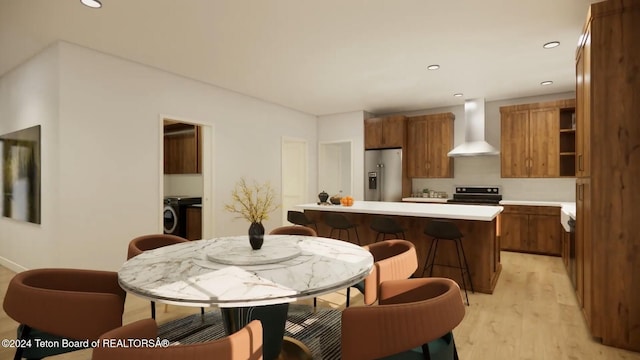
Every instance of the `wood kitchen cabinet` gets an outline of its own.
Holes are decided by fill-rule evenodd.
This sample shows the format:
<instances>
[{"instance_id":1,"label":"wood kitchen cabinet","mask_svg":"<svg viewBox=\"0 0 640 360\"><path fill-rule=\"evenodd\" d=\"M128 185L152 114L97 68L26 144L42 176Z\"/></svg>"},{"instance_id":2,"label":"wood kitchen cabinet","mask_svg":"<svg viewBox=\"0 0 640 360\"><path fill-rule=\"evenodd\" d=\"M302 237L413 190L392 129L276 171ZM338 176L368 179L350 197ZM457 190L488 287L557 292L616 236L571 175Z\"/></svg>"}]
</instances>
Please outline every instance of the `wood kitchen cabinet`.
<instances>
[{"instance_id":1,"label":"wood kitchen cabinet","mask_svg":"<svg viewBox=\"0 0 640 360\"><path fill-rule=\"evenodd\" d=\"M365 149L403 148L406 135L406 117L401 115L393 116L364 119L364 133Z\"/></svg>"},{"instance_id":2,"label":"wood kitchen cabinet","mask_svg":"<svg viewBox=\"0 0 640 360\"><path fill-rule=\"evenodd\" d=\"M568 273L570 272L570 246L571 238L570 240L571 233L566 231L563 231L561 237L562 235L562 248L561 255L563 262L564 266Z\"/></svg>"},{"instance_id":3,"label":"wood kitchen cabinet","mask_svg":"<svg viewBox=\"0 0 640 360\"><path fill-rule=\"evenodd\" d=\"M578 51L576 61L576 95L577 99L576 114L576 177L586 177L590 176L590 147L588 143L590 138L590 108L591 104L590 99L591 94L589 73L591 65L590 60L591 56L590 52L591 44L591 39L590 22L588 21L583 34L583 43Z\"/></svg>"},{"instance_id":4,"label":"wood kitchen cabinet","mask_svg":"<svg viewBox=\"0 0 640 360\"><path fill-rule=\"evenodd\" d=\"M529 206L507 205L501 215L501 249L504 250L560 256L562 251L562 230L560 220L560 207Z\"/></svg>"},{"instance_id":5,"label":"wood kitchen cabinet","mask_svg":"<svg viewBox=\"0 0 640 360\"><path fill-rule=\"evenodd\" d=\"M188 207L186 211L186 238L189 240L198 240L202 239L202 214L201 207Z\"/></svg>"},{"instance_id":6,"label":"wood kitchen cabinet","mask_svg":"<svg viewBox=\"0 0 640 360\"><path fill-rule=\"evenodd\" d=\"M506 178L516 178L533 177L537 178L567 176L575 176L575 139L571 121L575 107L575 103L573 99L550 102L518 105L501 107L501 177Z\"/></svg>"},{"instance_id":7,"label":"wood kitchen cabinet","mask_svg":"<svg viewBox=\"0 0 640 360\"><path fill-rule=\"evenodd\" d=\"M407 150L408 176L412 178L453 178L453 158L446 155L453 147L454 141L453 137L454 123L453 123L455 116L451 113L443 113L441 114L427 115L412 117L408 118L407 129L408 136L407 145Z\"/></svg>"},{"instance_id":8,"label":"wood kitchen cabinet","mask_svg":"<svg viewBox=\"0 0 640 360\"><path fill-rule=\"evenodd\" d=\"M164 174L192 174L201 173L201 136L200 127L196 125L180 123L173 123L164 126Z\"/></svg>"},{"instance_id":9,"label":"wood kitchen cabinet","mask_svg":"<svg viewBox=\"0 0 640 360\"><path fill-rule=\"evenodd\" d=\"M636 0L610 0L591 4L576 56L576 228L576 254L577 280L576 293L591 335L602 340L603 344L640 352L640 285L640 237L638 233L638 222L640 218L640 193L636 184L640 178L640 157L637 152L640 145L640 102L637 97L640 90L640 45L637 40L640 29L640 2Z\"/></svg>"},{"instance_id":10,"label":"wood kitchen cabinet","mask_svg":"<svg viewBox=\"0 0 640 360\"><path fill-rule=\"evenodd\" d=\"M591 191L589 178L578 178L576 182L576 245L576 293L579 304L582 306L585 317L590 328L594 328L593 323L596 319L597 314L593 312L593 264L594 257L590 226L591 220ZM592 335L598 336L599 330ZM599 329L599 326L595 327Z\"/></svg>"}]
</instances>

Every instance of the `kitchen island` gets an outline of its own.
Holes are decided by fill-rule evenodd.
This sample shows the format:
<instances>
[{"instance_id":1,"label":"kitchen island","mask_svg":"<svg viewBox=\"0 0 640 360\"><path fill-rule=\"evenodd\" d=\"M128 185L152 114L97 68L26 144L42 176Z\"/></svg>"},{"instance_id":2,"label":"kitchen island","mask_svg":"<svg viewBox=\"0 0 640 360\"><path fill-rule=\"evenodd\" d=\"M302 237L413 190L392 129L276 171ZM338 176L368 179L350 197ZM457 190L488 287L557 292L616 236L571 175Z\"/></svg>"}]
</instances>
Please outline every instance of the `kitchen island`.
<instances>
[{"instance_id":1,"label":"kitchen island","mask_svg":"<svg viewBox=\"0 0 640 360\"><path fill-rule=\"evenodd\" d=\"M492 294L501 270L500 257L499 216L503 209L501 206L462 205L452 204L389 202L356 201L353 206L306 204L297 206L312 220L317 223L319 236L329 236L330 229L324 222L324 215L328 212L340 212L357 225L361 245L373 243L377 233L369 228L373 216L391 216L405 229L406 239L415 244L418 255L419 266L414 275L421 277L431 239L423 233L427 223L432 219L443 219L453 221L464 235L463 243L475 291ZM457 255L454 242L439 242L437 263L457 265ZM434 276L451 278L462 286L460 270L439 266L434 266ZM352 230L351 242L357 243Z\"/></svg>"}]
</instances>

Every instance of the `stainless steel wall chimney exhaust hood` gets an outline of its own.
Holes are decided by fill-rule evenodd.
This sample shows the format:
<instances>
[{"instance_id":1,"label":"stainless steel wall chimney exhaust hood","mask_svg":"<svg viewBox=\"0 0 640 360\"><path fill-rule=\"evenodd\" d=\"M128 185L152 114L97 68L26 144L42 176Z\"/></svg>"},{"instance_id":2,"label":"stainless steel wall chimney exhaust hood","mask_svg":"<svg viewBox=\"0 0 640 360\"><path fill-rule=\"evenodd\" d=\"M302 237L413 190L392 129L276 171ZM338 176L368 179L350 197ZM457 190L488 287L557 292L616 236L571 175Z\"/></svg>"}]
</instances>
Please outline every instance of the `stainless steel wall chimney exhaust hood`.
<instances>
[{"instance_id":1,"label":"stainless steel wall chimney exhaust hood","mask_svg":"<svg viewBox=\"0 0 640 360\"><path fill-rule=\"evenodd\" d=\"M500 152L485 140L485 101L483 97L478 99L471 99L465 100L465 142L457 146L447 154L451 157L472 156L494 155L498 155Z\"/></svg>"}]
</instances>

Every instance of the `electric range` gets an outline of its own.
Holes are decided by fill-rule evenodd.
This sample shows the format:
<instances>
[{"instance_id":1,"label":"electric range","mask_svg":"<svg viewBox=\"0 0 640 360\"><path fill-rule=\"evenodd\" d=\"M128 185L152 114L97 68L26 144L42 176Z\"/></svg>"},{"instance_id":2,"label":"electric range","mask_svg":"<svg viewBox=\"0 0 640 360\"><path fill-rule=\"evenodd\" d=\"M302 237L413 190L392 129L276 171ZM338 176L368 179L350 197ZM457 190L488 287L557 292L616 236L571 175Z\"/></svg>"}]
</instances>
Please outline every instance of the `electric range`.
<instances>
[{"instance_id":1,"label":"electric range","mask_svg":"<svg viewBox=\"0 0 640 360\"><path fill-rule=\"evenodd\" d=\"M448 200L447 203L462 204L487 205L499 205L499 203L502 199L502 195L500 193L500 186L456 186L453 198Z\"/></svg>"}]
</instances>

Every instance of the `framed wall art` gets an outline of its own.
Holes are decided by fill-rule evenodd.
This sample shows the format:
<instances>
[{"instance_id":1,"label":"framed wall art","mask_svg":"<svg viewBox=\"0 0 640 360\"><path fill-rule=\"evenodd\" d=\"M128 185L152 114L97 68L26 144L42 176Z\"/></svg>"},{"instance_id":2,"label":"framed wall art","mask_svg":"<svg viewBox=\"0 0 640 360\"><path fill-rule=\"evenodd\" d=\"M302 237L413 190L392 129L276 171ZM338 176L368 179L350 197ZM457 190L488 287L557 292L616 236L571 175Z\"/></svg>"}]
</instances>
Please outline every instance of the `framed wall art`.
<instances>
[{"instance_id":1,"label":"framed wall art","mask_svg":"<svg viewBox=\"0 0 640 360\"><path fill-rule=\"evenodd\" d=\"M0 136L0 157L2 164L0 171L0 178L2 182L2 200L0 204L0 211L3 217L7 217L17 220L40 224L41 220L41 156L40 152L41 126L39 125Z\"/></svg>"}]
</instances>

